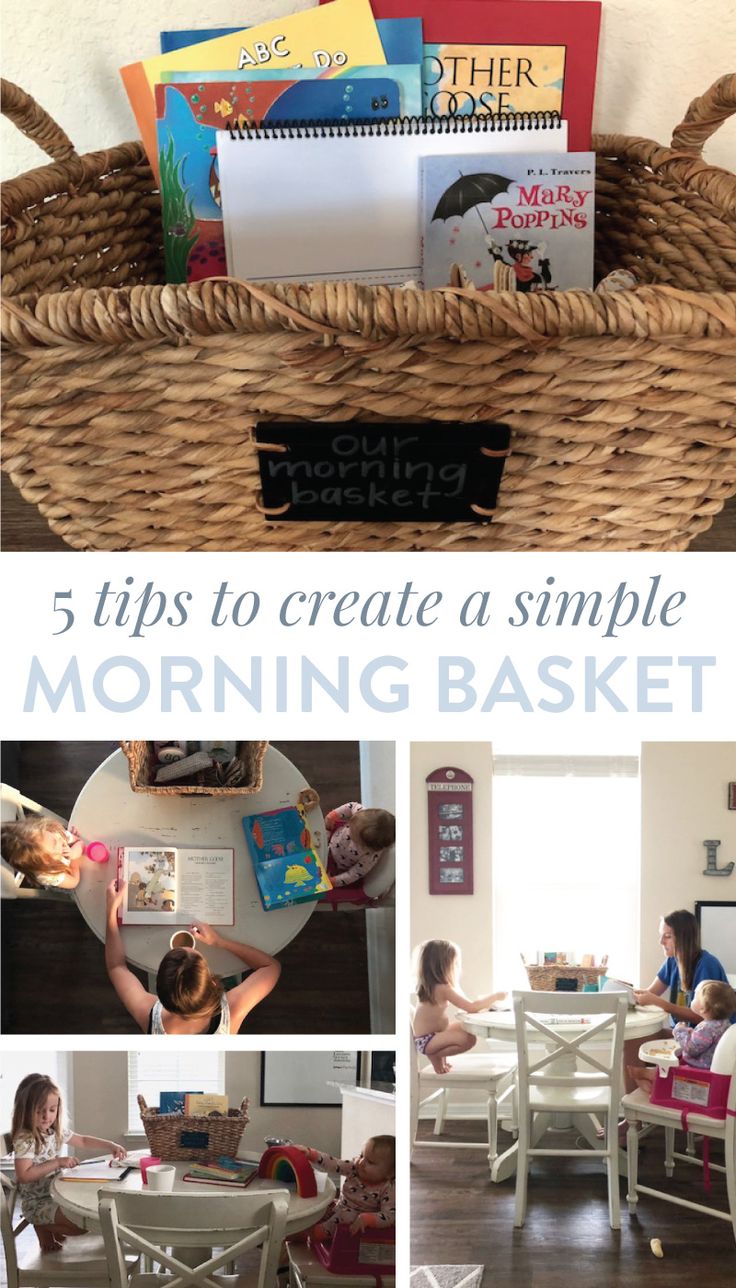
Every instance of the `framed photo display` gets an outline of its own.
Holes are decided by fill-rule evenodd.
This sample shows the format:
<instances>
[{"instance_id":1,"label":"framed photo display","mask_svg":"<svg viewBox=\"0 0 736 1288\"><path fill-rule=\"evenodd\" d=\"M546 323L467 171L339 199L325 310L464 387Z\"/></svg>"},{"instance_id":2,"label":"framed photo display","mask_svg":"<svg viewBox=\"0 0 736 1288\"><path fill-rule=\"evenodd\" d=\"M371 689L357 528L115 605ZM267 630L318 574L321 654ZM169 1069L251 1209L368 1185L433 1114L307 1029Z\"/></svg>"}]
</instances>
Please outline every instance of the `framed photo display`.
<instances>
[{"instance_id":1,"label":"framed photo display","mask_svg":"<svg viewBox=\"0 0 736 1288\"><path fill-rule=\"evenodd\" d=\"M359 1074L359 1053L354 1051L300 1052L269 1051L261 1053L261 1087L260 1102L262 1106L340 1107L342 1103L339 1085L357 1086Z\"/></svg>"},{"instance_id":2,"label":"framed photo display","mask_svg":"<svg viewBox=\"0 0 736 1288\"><path fill-rule=\"evenodd\" d=\"M443 767L427 775L428 818L429 894L473 894L473 779L467 772L455 767Z\"/></svg>"}]
</instances>

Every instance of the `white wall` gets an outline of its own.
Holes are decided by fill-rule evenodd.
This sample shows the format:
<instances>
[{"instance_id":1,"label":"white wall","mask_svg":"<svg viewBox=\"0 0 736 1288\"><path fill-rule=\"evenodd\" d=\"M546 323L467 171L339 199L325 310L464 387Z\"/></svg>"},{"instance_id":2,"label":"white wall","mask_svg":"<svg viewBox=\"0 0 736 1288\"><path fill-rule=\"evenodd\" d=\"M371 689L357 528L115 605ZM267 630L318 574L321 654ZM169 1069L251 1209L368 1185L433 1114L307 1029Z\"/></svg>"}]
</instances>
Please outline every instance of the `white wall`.
<instances>
[{"instance_id":1,"label":"white wall","mask_svg":"<svg viewBox=\"0 0 736 1288\"><path fill-rule=\"evenodd\" d=\"M664 960L658 942L658 921L662 915L681 907L692 911L697 900L736 901L736 870L726 879L701 875L706 865L705 839L720 839L718 866L736 859L736 811L727 810L727 782L736 780L736 743L643 743L641 760L642 794L641 983L649 984Z\"/></svg>"},{"instance_id":2,"label":"white wall","mask_svg":"<svg viewBox=\"0 0 736 1288\"><path fill-rule=\"evenodd\" d=\"M457 942L463 950L463 987L468 996L480 995L492 989L491 964L491 743L413 743L411 750L411 903L412 913L411 936L412 947L429 938L443 938ZM428 852L426 775L443 766L452 766L468 772L473 778L474 895L430 895L428 889Z\"/></svg>"},{"instance_id":3,"label":"white wall","mask_svg":"<svg viewBox=\"0 0 736 1288\"><path fill-rule=\"evenodd\" d=\"M31 93L64 128L80 152L109 147L138 135L118 73L119 66L158 53L157 39L160 28L229 25L245 19L251 24L311 6L311 0L249 0L243 3L202 4L201 0L181 0L174 6L161 0L123 0L117 5L101 5L98 0L70 0L62 7L53 0L34 0L30 7L20 3L4 5L4 75ZM736 5L724 0L604 0L595 123L597 131L642 135L668 144L673 126L680 121L691 99L732 68L736 31ZM11 177L44 161L38 150L5 122L2 128L3 177ZM732 167L736 144L736 123L732 120L712 142L707 158L715 164Z\"/></svg>"},{"instance_id":4,"label":"white wall","mask_svg":"<svg viewBox=\"0 0 736 1288\"><path fill-rule=\"evenodd\" d=\"M127 1131L127 1056L125 1052L99 1052L61 1053L4 1053L0 1083L0 1131L9 1129L13 1097L18 1082L28 1073L36 1070L47 1073L58 1081L66 1102L68 1117L74 1129L82 1134L124 1141ZM242 1141L242 1149L263 1150L265 1135L281 1135L339 1155L341 1136L341 1108L280 1108L260 1106L260 1052L227 1052L225 1090L233 1107L246 1095L250 1098L250 1120Z\"/></svg>"}]
</instances>

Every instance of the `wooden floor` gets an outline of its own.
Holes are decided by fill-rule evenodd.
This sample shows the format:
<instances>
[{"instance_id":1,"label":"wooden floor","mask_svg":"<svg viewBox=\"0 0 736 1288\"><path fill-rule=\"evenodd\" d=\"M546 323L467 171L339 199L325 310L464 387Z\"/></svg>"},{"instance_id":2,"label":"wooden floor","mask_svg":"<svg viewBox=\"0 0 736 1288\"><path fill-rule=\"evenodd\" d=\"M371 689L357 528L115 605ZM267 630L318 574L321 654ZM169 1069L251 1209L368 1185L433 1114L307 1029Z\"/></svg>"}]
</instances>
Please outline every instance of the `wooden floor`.
<instances>
[{"instance_id":1,"label":"wooden floor","mask_svg":"<svg viewBox=\"0 0 736 1288\"><path fill-rule=\"evenodd\" d=\"M103 945L87 927L72 899L2 900L2 1033L122 1034L139 1032L111 990L105 969ZM370 1033L365 917L362 911L339 913L315 912L299 935L279 955L283 970L277 989L247 1018L243 1031L252 1034ZM3 779L49 809L68 818L81 786L117 743L31 742L3 746ZM325 809L359 798L359 754L357 742L281 742L272 744L296 764L319 793Z\"/></svg>"},{"instance_id":2,"label":"wooden floor","mask_svg":"<svg viewBox=\"0 0 736 1288\"><path fill-rule=\"evenodd\" d=\"M413 1264L485 1264L484 1288L611 1288L649 1288L658 1283L670 1288L732 1288L736 1280L736 1247L730 1223L640 1195L637 1217L630 1217L625 1200L625 1178L621 1179L622 1212L620 1232L613 1232L608 1224L606 1180L602 1165L586 1159L567 1158L535 1161L530 1179L526 1222L522 1230L514 1230L514 1180L492 1185L483 1150L416 1148L411 1169L411 1259ZM727 1210L724 1175L713 1172L711 1200L705 1198L699 1169L686 1164L677 1164L673 1192ZM640 1183L664 1189L663 1134L657 1130L640 1146ZM447 1130L459 1140L479 1139L479 1122L451 1122ZM654 1258L649 1245L654 1236L662 1240L665 1256L661 1262ZM576 1137L572 1131L558 1138L560 1147L573 1148ZM431 1136L431 1125L421 1122L419 1139ZM500 1132L501 1150L510 1143L510 1136ZM714 1144L713 1160L720 1161Z\"/></svg>"},{"instance_id":3,"label":"wooden floor","mask_svg":"<svg viewBox=\"0 0 736 1288\"><path fill-rule=\"evenodd\" d=\"M2 535L2 548L7 551L58 551L69 550L68 546L50 530L46 522L32 505L25 502L4 474L2 480L2 506L3 512ZM710 529L694 540L689 548L695 551L736 551L736 497L727 504Z\"/></svg>"}]
</instances>

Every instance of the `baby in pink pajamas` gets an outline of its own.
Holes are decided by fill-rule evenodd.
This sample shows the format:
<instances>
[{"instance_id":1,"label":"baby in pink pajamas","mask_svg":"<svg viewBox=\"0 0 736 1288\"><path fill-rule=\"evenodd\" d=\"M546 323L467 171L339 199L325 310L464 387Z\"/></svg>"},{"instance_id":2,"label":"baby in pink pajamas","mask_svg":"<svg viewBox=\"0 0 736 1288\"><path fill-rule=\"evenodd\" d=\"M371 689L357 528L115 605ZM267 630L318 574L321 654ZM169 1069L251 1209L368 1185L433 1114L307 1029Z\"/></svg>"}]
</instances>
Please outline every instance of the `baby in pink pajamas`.
<instances>
[{"instance_id":1,"label":"baby in pink pajamas","mask_svg":"<svg viewBox=\"0 0 736 1288\"><path fill-rule=\"evenodd\" d=\"M314 1166L331 1174L345 1177L340 1194L327 1210L324 1219L312 1228L311 1235L320 1240L332 1235L338 1225L349 1225L351 1235L372 1228L389 1228L395 1226L395 1136L379 1135L368 1140L357 1158L350 1160L340 1160L309 1147L299 1146Z\"/></svg>"},{"instance_id":2,"label":"baby in pink pajamas","mask_svg":"<svg viewBox=\"0 0 736 1288\"><path fill-rule=\"evenodd\" d=\"M375 866L384 850L395 842L395 817L386 810L375 808L364 808L358 802L349 802L328 813L325 818L329 841L330 878L334 887L353 885L363 878Z\"/></svg>"}]
</instances>

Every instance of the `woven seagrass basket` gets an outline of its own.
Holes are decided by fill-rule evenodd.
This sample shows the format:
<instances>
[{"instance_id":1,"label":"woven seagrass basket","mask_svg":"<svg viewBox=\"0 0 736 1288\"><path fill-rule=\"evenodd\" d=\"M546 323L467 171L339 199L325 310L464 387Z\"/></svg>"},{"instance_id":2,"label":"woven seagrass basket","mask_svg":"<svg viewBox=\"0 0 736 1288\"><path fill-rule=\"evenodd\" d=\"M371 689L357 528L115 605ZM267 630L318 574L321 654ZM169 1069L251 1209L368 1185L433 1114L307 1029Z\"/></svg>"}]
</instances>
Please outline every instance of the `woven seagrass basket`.
<instances>
[{"instance_id":1,"label":"woven seagrass basket","mask_svg":"<svg viewBox=\"0 0 736 1288\"><path fill-rule=\"evenodd\" d=\"M606 966L602 965L594 967L571 966L560 964L535 965L525 964L530 986L533 991L556 991L558 987L558 981L575 981L577 986L576 991L580 991L585 984L597 984L601 976L605 974ZM559 991L574 991L571 989Z\"/></svg>"},{"instance_id":2,"label":"woven seagrass basket","mask_svg":"<svg viewBox=\"0 0 736 1288\"><path fill-rule=\"evenodd\" d=\"M165 1161L214 1161L221 1156L235 1158L245 1128L250 1120L248 1112L249 1100L244 1097L239 1109L229 1109L226 1115L216 1117L179 1114L175 1113L161 1114L158 1109L148 1108L144 1096L137 1096L143 1127L153 1155ZM187 1137L196 1143L187 1143Z\"/></svg>"},{"instance_id":3,"label":"woven seagrass basket","mask_svg":"<svg viewBox=\"0 0 736 1288\"><path fill-rule=\"evenodd\" d=\"M244 781L234 786L218 785L207 780L205 775L199 774L201 780L198 785L188 785L175 781L157 784L153 781L158 765L152 743L147 741L121 741L120 745L128 761L130 782L132 791L154 795L170 795L193 794L212 796L226 796L254 794L261 791L263 784L263 763L268 745L268 741L240 742L236 743L236 755L243 765L245 770Z\"/></svg>"},{"instance_id":4,"label":"woven seagrass basket","mask_svg":"<svg viewBox=\"0 0 736 1288\"><path fill-rule=\"evenodd\" d=\"M135 142L79 158L62 130L21 89L5 84L2 111L51 155L53 163L6 183L2 198L5 471L60 535L76 549L680 550L705 529L736 489L736 176L701 160L701 145L736 108L736 75L728 75L692 103L669 148L648 140L617 135L597 135L596 278L619 266L632 269L640 286L621 292L470 293L459 288L425 292L345 283L258 286L226 280L164 286L158 194L141 146ZM511 449L491 524L267 522L260 510L257 453L251 434L256 420L444 422L500 419L511 425Z\"/></svg>"}]
</instances>

